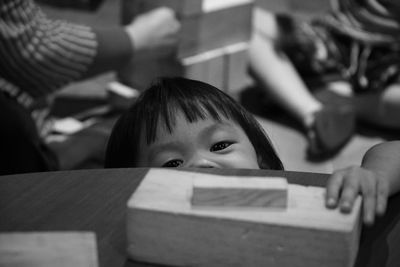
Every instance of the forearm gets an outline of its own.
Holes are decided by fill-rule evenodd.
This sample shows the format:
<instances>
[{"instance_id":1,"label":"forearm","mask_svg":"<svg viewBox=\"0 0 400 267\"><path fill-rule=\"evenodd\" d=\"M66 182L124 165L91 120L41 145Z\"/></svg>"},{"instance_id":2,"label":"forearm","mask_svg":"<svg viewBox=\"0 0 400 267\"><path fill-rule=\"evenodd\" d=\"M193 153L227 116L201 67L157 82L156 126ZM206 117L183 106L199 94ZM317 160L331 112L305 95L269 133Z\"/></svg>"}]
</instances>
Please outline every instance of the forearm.
<instances>
[{"instance_id":1,"label":"forearm","mask_svg":"<svg viewBox=\"0 0 400 267\"><path fill-rule=\"evenodd\" d=\"M109 71L118 70L126 65L131 59L133 55L133 46L132 41L122 27L116 26L116 27L104 29L94 29L96 36L98 45L94 59L92 64L88 66L88 71L84 74L84 78L88 77L105 72Z\"/></svg>"},{"instance_id":2,"label":"forearm","mask_svg":"<svg viewBox=\"0 0 400 267\"><path fill-rule=\"evenodd\" d=\"M25 91L34 98L45 95L71 82L110 70L117 69L125 64L131 58L133 51L131 42L122 27L116 27L106 30L98 29L94 30L90 27L57 20L48 19L38 6L32 1L28 0L24 1L20 0L10 1L4 0L0 6L0 23L1 27L0 36L0 76Z\"/></svg>"},{"instance_id":3,"label":"forearm","mask_svg":"<svg viewBox=\"0 0 400 267\"><path fill-rule=\"evenodd\" d=\"M2 29L0 33L0 54L2 59L0 63L1 76L20 88L27 91L35 98L46 94L73 80L80 78L87 70L92 63L96 53L97 46L96 37L92 30L88 27L72 24L62 21L48 19L33 1L5 1L1 3L0 22Z\"/></svg>"},{"instance_id":4,"label":"forearm","mask_svg":"<svg viewBox=\"0 0 400 267\"><path fill-rule=\"evenodd\" d=\"M392 195L400 191L400 141L390 141L392 142L387 142L376 145L369 149L364 156L362 162L362 167L370 170L378 174L381 179L386 179L388 183L389 187L389 194Z\"/></svg>"}]
</instances>

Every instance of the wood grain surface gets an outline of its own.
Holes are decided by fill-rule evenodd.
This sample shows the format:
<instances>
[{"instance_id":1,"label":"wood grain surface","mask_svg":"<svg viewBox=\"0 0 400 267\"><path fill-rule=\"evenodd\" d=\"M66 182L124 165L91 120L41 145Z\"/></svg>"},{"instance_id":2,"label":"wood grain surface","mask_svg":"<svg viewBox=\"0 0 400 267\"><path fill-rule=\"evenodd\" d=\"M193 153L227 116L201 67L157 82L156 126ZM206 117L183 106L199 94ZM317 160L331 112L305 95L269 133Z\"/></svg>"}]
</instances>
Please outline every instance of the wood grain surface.
<instances>
[{"instance_id":1,"label":"wood grain surface","mask_svg":"<svg viewBox=\"0 0 400 267\"><path fill-rule=\"evenodd\" d=\"M204 208L199 209L191 205L192 187L195 181L205 179L209 181L212 179L225 181L230 178L216 175L202 174L163 169L165 170L151 170L146 176L128 202L127 224L128 254L134 259L142 261L175 266L250 266L290 267L295 266L332 266L354 266L359 243L361 199L356 199L351 213L343 214L337 209L326 209L324 202L324 188L289 184L288 193L288 207L283 209ZM232 177L232 184L240 178L244 184L248 177ZM250 176L248 189L255 184Z\"/></svg>"},{"instance_id":2,"label":"wood grain surface","mask_svg":"<svg viewBox=\"0 0 400 267\"><path fill-rule=\"evenodd\" d=\"M202 175L194 179L192 189L193 191L191 201L192 208L197 207L209 207L232 208L262 208L285 209L287 206L287 192L288 186L286 178L271 177L267 179L263 178L246 177L246 180L241 177L233 177L225 178Z\"/></svg>"},{"instance_id":3,"label":"wood grain surface","mask_svg":"<svg viewBox=\"0 0 400 267\"><path fill-rule=\"evenodd\" d=\"M142 267L155 265L129 260L126 251L126 203L149 169L137 168L139 169L108 169L67 171L0 176L0 232L63 231L90 231L96 233L100 266L130 267L134 266ZM364 227L362 231L356 267L372 267L376 266L397 267L400 260L398 249L400 245L400 194L389 199L388 209L385 215L377 220L373 227ZM197 172L226 175L274 176L286 177L290 183L302 185L325 186L328 174L286 171L222 169L191 169L192 172Z\"/></svg>"},{"instance_id":4,"label":"wood grain surface","mask_svg":"<svg viewBox=\"0 0 400 267\"><path fill-rule=\"evenodd\" d=\"M26 233L22 232L0 233L0 266L5 267L72 267L98 267L98 262L96 240L95 234L91 232L30 232Z\"/></svg>"}]
</instances>

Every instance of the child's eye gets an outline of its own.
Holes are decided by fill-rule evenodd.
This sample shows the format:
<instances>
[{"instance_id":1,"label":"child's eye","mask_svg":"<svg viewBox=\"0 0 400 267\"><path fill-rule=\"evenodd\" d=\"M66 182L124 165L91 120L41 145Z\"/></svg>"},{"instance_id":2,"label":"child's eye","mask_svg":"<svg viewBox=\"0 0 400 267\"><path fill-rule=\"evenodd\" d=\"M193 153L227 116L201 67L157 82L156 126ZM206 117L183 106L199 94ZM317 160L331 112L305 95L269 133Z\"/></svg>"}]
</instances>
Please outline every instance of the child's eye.
<instances>
[{"instance_id":1,"label":"child's eye","mask_svg":"<svg viewBox=\"0 0 400 267\"><path fill-rule=\"evenodd\" d=\"M180 166L183 162L183 160L175 159L173 160L171 160L163 164L162 167L172 168L176 168Z\"/></svg>"},{"instance_id":2,"label":"child's eye","mask_svg":"<svg viewBox=\"0 0 400 267\"><path fill-rule=\"evenodd\" d=\"M225 149L231 145L232 145L232 142L224 141L223 142L219 142L213 145L210 149L211 152L219 151Z\"/></svg>"}]
</instances>

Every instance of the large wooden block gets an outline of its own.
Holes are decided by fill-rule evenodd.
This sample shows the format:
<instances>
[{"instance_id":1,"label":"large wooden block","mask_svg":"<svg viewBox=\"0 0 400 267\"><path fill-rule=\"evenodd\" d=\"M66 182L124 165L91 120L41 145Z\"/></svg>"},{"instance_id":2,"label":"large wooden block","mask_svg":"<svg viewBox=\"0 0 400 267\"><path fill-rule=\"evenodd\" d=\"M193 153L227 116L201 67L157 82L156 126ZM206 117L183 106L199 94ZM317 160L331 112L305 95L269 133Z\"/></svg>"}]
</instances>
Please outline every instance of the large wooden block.
<instances>
[{"instance_id":1,"label":"large wooden block","mask_svg":"<svg viewBox=\"0 0 400 267\"><path fill-rule=\"evenodd\" d=\"M133 61L130 66L123 71L119 73L119 80L125 84L141 91L145 90L157 77L183 77L202 81L210 84L220 89L224 88L225 57L216 51L203 53L194 57L190 57L180 60L172 58L166 58L150 60L145 62Z\"/></svg>"},{"instance_id":2,"label":"large wooden block","mask_svg":"<svg viewBox=\"0 0 400 267\"><path fill-rule=\"evenodd\" d=\"M128 23L132 18L138 14L142 13L147 12L158 7L164 6L173 9L176 13L178 17L184 17L192 15L200 14L203 9L203 0L122 0L122 18L124 23Z\"/></svg>"},{"instance_id":3,"label":"large wooden block","mask_svg":"<svg viewBox=\"0 0 400 267\"><path fill-rule=\"evenodd\" d=\"M245 42L250 39L252 26L252 18L253 0L215 0L199 1L189 0L183 1L125 0L123 5L122 16L124 24L129 22L138 14L158 6L166 5L174 8L178 12L182 12L178 16L181 22L181 31L179 37L180 38L177 51L177 57L182 58L196 55L200 53L240 42Z\"/></svg>"},{"instance_id":4,"label":"large wooden block","mask_svg":"<svg viewBox=\"0 0 400 267\"><path fill-rule=\"evenodd\" d=\"M324 188L311 187L289 184L288 191L288 206L286 210L194 209L190 204L193 180L203 177L219 179L219 175L204 174L162 169L151 169L128 202L127 223L128 254L131 258L142 261L177 266L250 266L309 267L318 266L333 267L353 265L358 249L360 223L359 225L361 198L357 198L351 214L343 214L338 210L326 209L324 203Z\"/></svg>"},{"instance_id":5,"label":"large wooden block","mask_svg":"<svg viewBox=\"0 0 400 267\"><path fill-rule=\"evenodd\" d=\"M184 70L181 62L172 57L164 58L153 59L143 60L139 60L135 59L128 64L124 69L119 71L117 75L119 81L126 85L141 91L145 90L156 78L164 76L167 77L184 76Z\"/></svg>"},{"instance_id":6,"label":"large wooden block","mask_svg":"<svg viewBox=\"0 0 400 267\"><path fill-rule=\"evenodd\" d=\"M330 5L332 1L328 0L317 0L319 1L311 0L305 0L301 1L297 0L256 0L254 4L260 7L271 12L278 13L284 13L303 12L308 13L325 12L330 9Z\"/></svg>"},{"instance_id":7,"label":"large wooden block","mask_svg":"<svg viewBox=\"0 0 400 267\"><path fill-rule=\"evenodd\" d=\"M159 7L168 7L174 10L174 11L179 18L186 17L223 9L227 9L235 6L242 5L246 4L250 2L254 2L254 0L122 0L122 6L123 16L126 16L126 19L131 18L139 14L147 12ZM125 24L129 22L129 20L124 20Z\"/></svg>"},{"instance_id":8,"label":"large wooden block","mask_svg":"<svg viewBox=\"0 0 400 267\"><path fill-rule=\"evenodd\" d=\"M176 59L172 57L142 61L132 61L129 67L119 73L119 77L120 81L134 88L141 90L146 88L158 77L171 77L180 76L205 82L229 93L237 92L238 90L243 88L248 81L247 72L247 53L248 43L240 43L229 46L205 52L194 56L181 59Z\"/></svg>"},{"instance_id":9,"label":"large wooden block","mask_svg":"<svg viewBox=\"0 0 400 267\"><path fill-rule=\"evenodd\" d=\"M223 47L241 42L246 42L250 40L252 27L252 16L253 4L249 0L247 3L227 8L214 10L212 9L205 12L198 16L191 16L183 20L178 51L178 57L185 57L195 55L199 53L214 49Z\"/></svg>"},{"instance_id":10,"label":"large wooden block","mask_svg":"<svg viewBox=\"0 0 400 267\"><path fill-rule=\"evenodd\" d=\"M225 91L236 99L238 99L241 92L247 87L251 85L253 81L248 73L249 59L248 51L249 45L248 43L240 43L226 47L226 56L225 65L226 79L224 89L225 87Z\"/></svg>"},{"instance_id":11,"label":"large wooden block","mask_svg":"<svg viewBox=\"0 0 400 267\"><path fill-rule=\"evenodd\" d=\"M248 178L246 179L233 177L225 178L223 177L216 179L212 177L200 177L194 179L192 196L191 201L192 207L208 207L231 208L278 208L283 209L287 207L287 180L284 178L271 178L267 179L263 178Z\"/></svg>"},{"instance_id":12,"label":"large wooden block","mask_svg":"<svg viewBox=\"0 0 400 267\"><path fill-rule=\"evenodd\" d=\"M225 50L221 49L214 50L199 54L195 56L184 58L181 62L184 71L182 73L184 77L191 79L199 80L205 82L214 86L224 91L225 81L225 58L224 56Z\"/></svg>"}]
</instances>

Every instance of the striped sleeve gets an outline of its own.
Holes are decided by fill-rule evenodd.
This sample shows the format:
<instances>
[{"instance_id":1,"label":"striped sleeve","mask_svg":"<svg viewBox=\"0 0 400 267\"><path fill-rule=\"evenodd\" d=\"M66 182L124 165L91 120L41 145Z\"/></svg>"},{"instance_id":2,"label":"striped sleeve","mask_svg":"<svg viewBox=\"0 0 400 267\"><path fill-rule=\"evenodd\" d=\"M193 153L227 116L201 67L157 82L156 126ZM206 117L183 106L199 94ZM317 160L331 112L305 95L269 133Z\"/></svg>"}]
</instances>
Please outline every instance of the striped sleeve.
<instances>
[{"instance_id":1,"label":"striped sleeve","mask_svg":"<svg viewBox=\"0 0 400 267\"><path fill-rule=\"evenodd\" d=\"M25 91L34 98L40 97L54 91L62 86L79 79L90 73L94 73L105 70L115 66L103 67L96 71L96 62L101 62L108 58L126 59L132 52L132 47L126 44L122 46L121 52L117 52L118 57L111 52L107 55L100 55L99 51L109 52L107 48L112 42L119 41L129 43L128 37L124 36L123 30L107 32L117 36L113 39L98 36L102 31L95 32L91 27L69 23L65 21L48 19L38 6L34 4L32 0L2 0L0 6L0 76ZM99 39L104 43L99 44Z\"/></svg>"}]
</instances>

